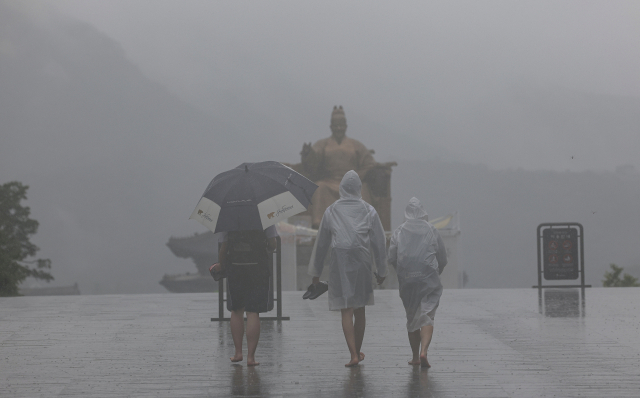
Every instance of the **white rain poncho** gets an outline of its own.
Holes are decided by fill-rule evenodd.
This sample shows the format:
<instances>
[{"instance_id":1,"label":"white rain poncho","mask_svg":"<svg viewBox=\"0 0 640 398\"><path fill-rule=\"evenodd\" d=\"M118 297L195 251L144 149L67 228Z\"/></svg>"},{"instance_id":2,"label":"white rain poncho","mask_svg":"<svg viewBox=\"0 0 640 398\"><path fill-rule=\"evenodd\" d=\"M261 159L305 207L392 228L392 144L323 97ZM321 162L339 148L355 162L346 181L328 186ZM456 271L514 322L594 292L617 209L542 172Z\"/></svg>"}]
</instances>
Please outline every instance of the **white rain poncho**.
<instances>
[{"instance_id":1,"label":"white rain poncho","mask_svg":"<svg viewBox=\"0 0 640 398\"><path fill-rule=\"evenodd\" d=\"M419 329L423 326L432 325L443 289L439 275L447 263L446 251L442 239L434 226L426 221L428 215L416 197L410 199L405 211L405 222L394 231L391 239L389 251L389 262L395 267L398 276L400 296L406 311L407 319L407 331L412 332Z\"/></svg>"},{"instance_id":2,"label":"white rain poncho","mask_svg":"<svg viewBox=\"0 0 640 398\"><path fill-rule=\"evenodd\" d=\"M330 310L338 310L348 308L357 308L374 304L373 289L373 270L374 264L379 277L386 277L388 272L386 253L386 240L383 227L378 214L373 207L361 199L362 182L355 171L349 171L344 176L339 186L340 198L326 209L319 227L308 270L309 275L319 277L323 270L325 259L329 259L330 274L328 282L329 288L328 293Z\"/></svg>"}]
</instances>

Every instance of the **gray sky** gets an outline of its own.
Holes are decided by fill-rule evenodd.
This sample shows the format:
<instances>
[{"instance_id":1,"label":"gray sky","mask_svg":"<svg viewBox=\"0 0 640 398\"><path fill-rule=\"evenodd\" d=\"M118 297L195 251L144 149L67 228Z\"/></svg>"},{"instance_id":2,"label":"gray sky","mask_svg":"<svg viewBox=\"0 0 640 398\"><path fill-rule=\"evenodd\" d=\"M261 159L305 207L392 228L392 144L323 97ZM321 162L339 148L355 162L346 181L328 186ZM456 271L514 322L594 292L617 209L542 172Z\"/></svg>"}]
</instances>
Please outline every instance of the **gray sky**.
<instances>
[{"instance_id":1,"label":"gray sky","mask_svg":"<svg viewBox=\"0 0 640 398\"><path fill-rule=\"evenodd\" d=\"M458 210L462 214L461 260L476 287L527 286L533 257L532 234L537 223L558 220L583 222L595 244L587 247L592 270L614 261L625 267L639 265L637 195L640 165L640 53L640 2L486 2L450 3L295 2L31 1L0 1L0 134L0 183L17 179L31 186L27 203L41 226L33 241L43 249L38 255L52 259L56 285L79 282L82 293L164 292L157 282L166 273L196 272L192 262L174 257L165 245L170 236L186 236L205 228L187 219L212 176L245 161L275 160L296 163L303 143L328 137L331 107L344 105L349 125L347 134L376 150L376 161L398 160L392 179L392 227L401 223L405 201L418 195L434 218ZM512 255L522 255L521 264L495 263L486 242L508 229ZM606 251L599 244L613 235L625 236ZM560 172L523 172L519 168ZM594 283L603 272L589 273Z\"/></svg>"},{"instance_id":2,"label":"gray sky","mask_svg":"<svg viewBox=\"0 0 640 398\"><path fill-rule=\"evenodd\" d=\"M640 97L640 3L599 1L459 2L346 2L329 1L307 2L113 1L59 0L51 3L64 13L89 22L119 42L131 60L145 72L184 99L204 109L224 109L224 93L231 93L245 104L261 109L275 97L273 86L286 87L327 104L321 113L324 128L331 104L344 104L352 133L356 132L353 114L361 115L381 131L367 131L373 135L403 134L422 141L448 158L487 164L495 168L555 169L559 170L612 169L626 163L640 169L636 154L640 147L636 132L616 132L614 137L560 137L562 142L549 149L545 141L555 140L559 133L552 128L520 129L505 120L520 109L510 106L513 92L542 97L555 90L594 94ZM492 109L501 109L497 116L505 126L477 129L474 122L460 121L460 115L484 102ZM380 158L420 157L401 148L387 148L374 138L370 138ZM311 127L287 123L287 109L271 109L283 118L281 129L301 136ZM308 131L308 141L317 138L320 131ZM475 112L491 113L481 108Z\"/></svg>"}]
</instances>

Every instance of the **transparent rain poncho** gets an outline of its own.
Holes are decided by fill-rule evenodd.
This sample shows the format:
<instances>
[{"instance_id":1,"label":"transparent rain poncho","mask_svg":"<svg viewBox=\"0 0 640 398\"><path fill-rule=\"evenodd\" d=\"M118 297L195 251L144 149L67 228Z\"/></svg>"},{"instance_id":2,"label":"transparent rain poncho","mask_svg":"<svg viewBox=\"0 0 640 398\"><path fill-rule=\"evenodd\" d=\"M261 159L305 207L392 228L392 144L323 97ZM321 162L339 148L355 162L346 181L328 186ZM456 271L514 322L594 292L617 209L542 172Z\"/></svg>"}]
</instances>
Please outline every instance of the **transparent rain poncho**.
<instances>
[{"instance_id":1,"label":"transparent rain poncho","mask_svg":"<svg viewBox=\"0 0 640 398\"><path fill-rule=\"evenodd\" d=\"M327 208L323 216L312 253L308 271L311 276L320 276L327 258L329 268L328 293L330 310L338 310L346 308L357 308L374 304L373 289L373 270L375 265L377 273L380 277L387 277L386 241L383 226L377 213L373 207L361 199L362 182L355 171L349 171L344 176L339 186L340 199Z\"/></svg>"},{"instance_id":2,"label":"transparent rain poncho","mask_svg":"<svg viewBox=\"0 0 640 398\"><path fill-rule=\"evenodd\" d=\"M419 200L414 197L410 201L405 210L405 222L394 231L391 239L389 251L389 263L393 265L397 272L399 284L399 292L405 308L407 317L407 331L412 332L426 325L433 325L436 310L443 290L439 275L447 263L446 251L442 239L434 226L426 221L427 215Z\"/></svg>"}]
</instances>

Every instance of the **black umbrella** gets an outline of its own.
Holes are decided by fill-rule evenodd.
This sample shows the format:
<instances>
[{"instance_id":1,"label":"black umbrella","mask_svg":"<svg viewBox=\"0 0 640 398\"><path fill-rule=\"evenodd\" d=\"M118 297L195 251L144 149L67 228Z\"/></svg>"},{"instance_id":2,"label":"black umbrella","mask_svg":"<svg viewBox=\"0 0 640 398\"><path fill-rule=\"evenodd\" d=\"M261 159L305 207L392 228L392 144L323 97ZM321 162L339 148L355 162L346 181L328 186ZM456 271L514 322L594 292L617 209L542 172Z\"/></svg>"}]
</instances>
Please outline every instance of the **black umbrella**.
<instances>
[{"instance_id":1,"label":"black umbrella","mask_svg":"<svg viewBox=\"0 0 640 398\"><path fill-rule=\"evenodd\" d=\"M291 216L305 211L311 203L311 198L317 187L313 182L290 168L274 161L255 163L244 163L233 169L217 175L208 186L190 218L198 221L214 232L244 230L263 230L272 225Z\"/></svg>"}]
</instances>

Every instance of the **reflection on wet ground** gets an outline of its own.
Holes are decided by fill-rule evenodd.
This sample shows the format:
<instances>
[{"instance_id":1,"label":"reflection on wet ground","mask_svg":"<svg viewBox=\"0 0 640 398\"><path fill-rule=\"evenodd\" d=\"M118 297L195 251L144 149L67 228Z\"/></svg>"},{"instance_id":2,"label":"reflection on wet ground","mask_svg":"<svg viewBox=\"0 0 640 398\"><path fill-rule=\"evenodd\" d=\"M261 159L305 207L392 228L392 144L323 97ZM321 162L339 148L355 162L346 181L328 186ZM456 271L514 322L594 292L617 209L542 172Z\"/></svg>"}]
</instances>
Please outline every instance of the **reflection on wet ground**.
<instances>
[{"instance_id":1,"label":"reflection on wet ground","mask_svg":"<svg viewBox=\"0 0 640 398\"><path fill-rule=\"evenodd\" d=\"M231 391L229 395L236 397L257 396L255 397L269 396L268 390L262 388L260 376L260 370L256 367L244 367L241 365L233 365L233 375L231 379Z\"/></svg>"},{"instance_id":2,"label":"reflection on wet ground","mask_svg":"<svg viewBox=\"0 0 640 398\"><path fill-rule=\"evenodd\" d=\"M550 317L579 317L584 316L584 306L586 299L586 289L580 289L576 288L570 289L560 289L553 288L549 289L543 289L544 305L544 315Z\"/></svg>"},{"instance_id":3,"label":"reflection on wet ground","mask_svg":"<svg viewBox=\"0 0 640 398\"><path fill-rule=\"evenodd\" d=\"M340 313L328 311L326 300L302 301L299 292L284 293L284 315L292 317L290 322L264 321L257 357L261 365L255 368L229 362L234 349L228 322L209 322L217 310L216 294L136 295L0 298L0 397L373 397L565 397L640 396L640 288L594 288L587 290L588 300L584 300L579 290L546 289L539 299L536 289L445 290L438 311L429 360L433 367L427 370L406 365L411 355L406 333L404 309L396 291L376 291L376 306L367 307L367 327L363 349L367 357L358 368L344 368L349 356L341 329Z\"/></svg>"},{"instance_id":4,"label":"reflection on wet ground","mask_svg":"<svg viewBox=\"0 0 640 398\"><path fill-rule=\"evenodd\" d=\"M434 397L437 389L434 385L433 379L430 383L429 376L429 372L419 367L413 367L409 375L409 381L406 392L405 397Z\"/></svg>"},{"instance_id":5,"label":"reflection on wet ground","mask_svg":"<svg viewBox=\"0 0 640 398\"><path fill-rule=\"evenodd\" d=\"M343 392L342 396L357 397L364 397L368 396L366 386L366 379L362 372L362 368L359 366L357 367L349 368L345 378Z\"/></svg>"}]
</instances>

